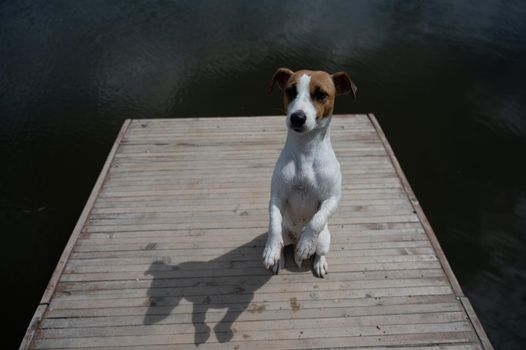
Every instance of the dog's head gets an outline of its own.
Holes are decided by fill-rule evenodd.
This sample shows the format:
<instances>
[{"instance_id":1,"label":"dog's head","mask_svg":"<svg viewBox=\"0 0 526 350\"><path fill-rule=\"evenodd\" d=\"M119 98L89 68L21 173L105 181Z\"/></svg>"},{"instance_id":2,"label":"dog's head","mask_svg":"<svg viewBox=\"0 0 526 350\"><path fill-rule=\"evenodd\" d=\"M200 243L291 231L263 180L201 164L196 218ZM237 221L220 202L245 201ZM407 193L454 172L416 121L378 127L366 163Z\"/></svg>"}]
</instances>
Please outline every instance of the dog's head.
<instances>
[{"instance_id":1,"label":"dog's head","mask_svg":"<svg viewBox=\"0 0 526 350\"><path fill-rule=\"evenodd\" d=\"M287 68L279 68L273 76L270 89L271 92L276 82L284 92L284 105L287 112L287 126L296 132L301 133L308 132L317 128L325 127L328 123L333 111L335 96L352 93L354 99L356 95L357 88L346 73L340 72L332 74L322 71L316 71L302 70L295 72Z\"/></svg>"}]
</instances>

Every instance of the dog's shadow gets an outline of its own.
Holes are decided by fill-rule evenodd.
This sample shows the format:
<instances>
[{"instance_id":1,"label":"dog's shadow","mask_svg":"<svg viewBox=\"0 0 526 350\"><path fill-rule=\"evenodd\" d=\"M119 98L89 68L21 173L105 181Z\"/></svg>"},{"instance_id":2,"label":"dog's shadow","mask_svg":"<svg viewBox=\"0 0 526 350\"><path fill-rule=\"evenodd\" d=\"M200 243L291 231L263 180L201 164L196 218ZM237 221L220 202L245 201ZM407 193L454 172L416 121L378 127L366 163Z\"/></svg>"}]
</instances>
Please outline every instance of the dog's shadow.
<instances>
[{"instance_id":1,"label":"dog's shadow","mask_svg":"<svg viewBox=\"0 0 526 350\"><path fill-rule=\"evenodd\" d=\"M231 341L233 334L232 325L242 312L246 310L254 298L254 293L266 283L273 275L264 269L261 257L267 234L262 234L251 241L223 255L208 261L191 261L173 265L160 261L153 262L145 274L153 276L152 282L147 294L149 298L149 307L145 315L143 324L148 325L155 324L167 318L177 306L183 298L192 303L192 320L195 330L194 341L196 345L205 343L210 336L211 330L205 322L207 309L227 309L226 313L213 329L220 343ZM286 269L292 271L305 271L310 269L309 264L301 268L297 268L292 262L292 257L286 257L287 263Z\"/></svg>"}]
</instances>

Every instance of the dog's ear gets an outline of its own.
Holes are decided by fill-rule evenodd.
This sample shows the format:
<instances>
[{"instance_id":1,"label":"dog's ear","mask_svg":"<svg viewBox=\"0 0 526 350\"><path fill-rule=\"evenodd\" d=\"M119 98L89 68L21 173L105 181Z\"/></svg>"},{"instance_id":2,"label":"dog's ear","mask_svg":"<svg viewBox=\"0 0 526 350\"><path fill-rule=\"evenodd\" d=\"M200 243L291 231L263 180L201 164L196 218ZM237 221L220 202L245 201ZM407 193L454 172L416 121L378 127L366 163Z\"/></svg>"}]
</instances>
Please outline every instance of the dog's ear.
<instances>
[{"instance_id":1,"label":"dog's ear","mask_svg":"<svg viewBox=\"0 0 526 350\"><path fill-rule=\"evenodd\" d=\"M154 276L156 271L160 271L158 269L154 269L154 266L165 265L167 264L165 262L161 260L156 260L158 261L154 261L148 269L144 273L145 276L150 275Z\"/></svg>"},{"instance_id":2,"label":"dog's ear","mask_svg":"<svg viewBox=\"0 0 526 350\"><path fill-rule=\"evenodd\" d=\"M279 68L275 73L272 79L271 84L269 89L269 93L271 93L276 82L277 82L280 89L284 90L285 85L289 79L294 73L293 71L287 68Z\"/></svg>"},{"instance_id":3,"label":"dog's ear","mask_svg":"<svg viewBox=\"0 0 526 350\"><path fill-rule=\"evenodd\" d=\"M356 99L356 95L357 89L356 85L352 82L349 76L344 72L337 72L332 75L332 79L336 88L336 95L342 95L352 93L353 99Z\"/></svg>"}]
</instances>

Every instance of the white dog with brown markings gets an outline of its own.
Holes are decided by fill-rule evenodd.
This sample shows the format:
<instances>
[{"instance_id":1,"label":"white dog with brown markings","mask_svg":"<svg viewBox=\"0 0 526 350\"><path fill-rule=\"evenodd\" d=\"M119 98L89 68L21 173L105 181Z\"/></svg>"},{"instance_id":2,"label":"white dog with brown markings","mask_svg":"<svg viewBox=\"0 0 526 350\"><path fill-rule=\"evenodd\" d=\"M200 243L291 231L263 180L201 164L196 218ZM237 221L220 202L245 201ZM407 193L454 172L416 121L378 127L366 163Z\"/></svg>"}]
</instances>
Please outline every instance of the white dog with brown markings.
<instances>
[{"instance_id":1,"label":"white dog with brown markings","mask_svg":"<svg viewBox=\"0 0 526 350\"><path fill-rule=\"evenodd\" d=\"M294 259L297 265L301 267L302 261L315 254L314 271L317 276L324 277L328 272L327 256L331 240L328 225L328 218L336 211L341 195L341 178L340 165L332 148L330 137L330 124L336 96L351 93L355 99L357 89L346 73L340 72L331 75L322 71L301 70L294 72L286 68L279 68L274 75L270 89L277 83L284 92L284 104L287 111L286 121L288 132L285 145L277 161L272 178L269 208L269 225L267 242L263 254L264 267L276 274L284 267L283 247L295 244Z\"/></svg>"}]
</instances>

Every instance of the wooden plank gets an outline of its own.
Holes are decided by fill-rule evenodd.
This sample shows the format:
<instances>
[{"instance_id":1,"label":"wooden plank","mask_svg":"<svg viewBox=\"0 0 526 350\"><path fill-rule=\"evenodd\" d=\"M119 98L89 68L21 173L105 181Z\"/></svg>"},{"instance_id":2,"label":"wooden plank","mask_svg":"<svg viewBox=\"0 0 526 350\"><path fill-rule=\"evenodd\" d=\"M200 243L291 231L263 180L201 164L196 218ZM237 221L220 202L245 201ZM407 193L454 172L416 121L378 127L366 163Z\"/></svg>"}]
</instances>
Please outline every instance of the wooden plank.
<instances>
[{"instance_id":1,"label":"wooden plank","mask_svg":"<svg viewBox=\"0 0 526 350\"><path fill-rule=\"evenodd\" d=\"M167 250L155 250L157 251L131 252L114 252L93 258L93 254L87 255L83 253L71 257L69 262L71 266L84 265L82 266L113 265L150 264L156 261L163 261L171 263L175 263L187 261L188 256L180 257L179 252L174 252ZM368 251L372 250L379 251L384 249L395 248L400 249L402 255L409 251L416 248L427 247L431 246L427 240L410 240L412 241L362 243L354 244L352 249L349 249L351 254L357 253L358 256L362 251ZM257 259L246 258L246 255L240 254L238 258L232 257L232 264L241 263L250 263L250 261L257 263ZM193 254L192 257L194 261L206 261L218 256L216 255L199 255ZM345 259L346 255L338 256L338 254L331 257L331 261L340 261L337 259ZM356 244L364 249L355 249Z\"/></svg>"},{"instance_id":2,"label":"wooden plank","mask_svg":"<svg viewBox=\"0 0 526 350\"><path fill-rule=\"evenodd\" d=\"M122 197L113 197L99 198L95 204L95 207L109 207L119 205L127 205L132 206L136 203L141 202L134 205L147 206L158 203L164 204L173 207L190 205L211 203L216 204L222 202L226 205L232 204L235 205L252 204L257 203L261 205L263 203L268 205L267 198L263 199L249 197L244 199L240 197L236 198L230 198L219 195L198 197L191 195L180 196L167 196L162 198L158 198L154 196ZM380 191L376 193L354 193L351 198L352 202L347 202L347 198L342 199L342 205L349 203L366 203L375 200L381 200L385 201L394 199L399 200L408 200L406 193L397 191L393 193L384 193Z\"/></svg>"},{"instance_id":3,"label":"wooden plank","mask_svg":"<svg viewBox=\"0 0 526 350\"><path fill-rule=\"evenodd\" d=\"M270 179L264 174L259 174L249 178L242 176L238 176L234 178L225 179L213 177L214 178L206 178L196 179L190 178L186 179L173 176L161 177L127 178L120 178L113 176L110 178L116 182L110 183L104 188L108 189L132 187L140 187L160 185L180 186L193 187L216 187L225 188L223 187L233 188L253 186L253 187L260 186L269 188L270 184ZM399 183L399 179L393 179L393 172L381 174L370 174L362 176L355 176L345 180L345 185L395 183Z\"/></svg>"},{"instance_id":4,"label":"wooden plank","mask_svg":"<svg viewBox=\"0 0 526 350\"><path fill-rule=\"evenodd\" d=\"M305 340L300 339L295 343L284 341L269 340L261 342L253 341L244 341L240 343L229 342L229 343L200 344L199 349L229 349L240 349L245 346L250 346L250 349L266 349L270 346L274 349L304 349L308 347L317 349L326 348L361 349L367 346L369 349L380 350L407 349L408 344L394 345L382 341L374 345L364 345L365 337L360 339L359 345L348 345L353 343L352 338L340 338L324 339L319 341ZM438 345L428 344L424 341L418 340L414 337L412 339L416 344L420 344L423 346L411 345L410 350L479 350L483 348L478 344L460 341L455 337L451 343L441 343ZM147 348L153 350L174 350L173 345L152 345ZM122 347L100 347L97 349L110 350L122 350ZM128 350L144 350L144 347L131 346L125 348ZM94 349L92 348L78 347L77 350ZM313 345L318 343L323 345ZM369 337L371 340L375 337Z\"/></svg>"},{"instance_id":5,"label":"wooden plank","mask_svg":"<svg viewBox=\"0 0 526 350\"><path fill-rule=\"evenodd\" d=\"M237 322L252 321L287 320L292 319L314 319L334 317L357 318L364 316L416 315L431 315L436 316L443 313L452 313L463 316L460 319L465 319L464 309L458 307L458 302L438 303L407 303L395 305L383 305L353 306L353 302L360 299L344 299L337 302L330 300L317 300L316 306L301 300L295 301L301 308L297 310L292 310L290 300L278 302L273 300L261 303L227 303L218 305L210 310L203 305L199 305L197 309L191 303L176 304L178 298L167 298L171 303L164 303L164 298L159 305L148 306L148 299L143 298L140 303L133 299L120 299L98 300L91 303L79 301L64 301L60 304L63 308L50 308L50 316L46 316L48 323L40 328L53 329L95 327L110 327L114 323L119 323L123 326L142 326L145 314L164 316L163 322L158 325L190 323L194 313L206 314L208 322L217 322L224 316L226 309L242 313L236 320ZM82 319L86 322L71 324L71 319ZM423 297L432 298L443 297L443 295L427 295ZM290 315L291 310L295 311L294 316ZM94 321L88 324L87 320ZM97 317L101 322L97 323Z\"/></svg>"},{"instance_id":6,"label":"wooden plank","mask_svg":"<svg viewBox=\"0 0 526 350\"><path fill-rule=\"evenodd\" d=\"M409 337L391 336L383 337L375 342L375 336L355 338L338 337L334 338L316 340L299 338L293 342L285 340L277 340L255 341L245 340L241 342L216 343L208 344L210 343L201 344L194 349L204 349L225 350L250 348L251 349L267 349L270 347L277 350L286 349L331 349L335 348L340 349L360 349L367 348L379 350L408 349L408 342L411 350L469 350L482 349L480 345L465 340L466 334L459 333L453 336L451 342L445 341L445 334L435 334L413 335ZM150 345L147 349L156 350L173 350L175 345ZM98 349L111 350L122 350L122 347L98 347ZM144 350L144 347L138 346L128 346L126 350ZM92 349L94 348L79 347L75 349ZM193 348L189 343L186 348Z\"/></svg>"},{"instance_id":7,"label":"wooden plank","mask_svg":"<svg viewBox=\"0 0 526 350\"><path fill-rule=\"evenodd\" d=\"M100 232L139 231L150 231L157 230L161 231L165 230L169 231L178 230L205 229L211 229L216 230L236 228L247 228L246 221L219 222L213 221L209 222L205 221L200 222L180 223L150 223L146 222L126 224L107 224L95 225L88 223L84 228L83 232L90 233ZM418 222L418 216L411 214L400 216L363 217L353 218L341 218L333 224L370 224L379 223L403 223ZM262 219L258 221L254 220L250 222L250 227L264 227L266 221Z\"/></svg>"},{"instance_id":8,"label":"wooden plank","mask_svg":"<svg viewBox=\"0 0 526 350\"><path fill-rule=\"evenodd\" d=\"M334 328L341 327L351 327L355 328L371 326L382 324L382 328L390 326L417 324L435 324L460 323L464 322L465 315L463 311L445 311L422 313L370 315L368 311L351 315L347 309L327 308L319 309L302 309L297 311L290 320L290 310L266 311L259 314L244 312L236 321L235 327L238 332L271 331L277 331L313 328L319 323L318 317L323 317L324 327ZM125 325L113 328L103 326L85 327L71 327L49 328L42 329L39 338L57 338L104 337L142 335L189 334L193 335L194 329L192 322L192 313L178 315L177 323L165 323L159 324L154 327L146 327L142 324L134 325ZM213 324L221 321L223 314L213 312L208 314L207 322ZM414 311L411 307L406 306L409 310Z\"/></svg>"},{"instance_id":9,"label":"wooden plank","mask_svg":"<svg viewBox=\"0 0 526 350\"><path fill-rule=\"evenodd\" d=\"M246 236L242 234L247 232L247 229L239 228L232 228L222 231L215 229L194 229L180 231L174 230L168 231L164 230L148 231L147 235L138 231L83 233L82 239L99 238L103 237L114 238L124 237L131 238L140 237L154 239L167 237L179 240L181 242L199 240L217 241L223 235L230 239L242 244L247 243ZM378 236L393 235L393 238L402 238L409 234L417 234L422 233L425 239L425 233L420 224L415 222L395 223L370 223L342 224L330 227L335 233L344 231L347 234L336 236L334 242L346 242L350 240L354 242L368 242L367 237L371 237L372 241L377 241ZM253 236L254 241L266 240L262 234L267 232L265 225L248 230L253 233L259 232L260 236ZM397 239L391 239L391 241L397 241Z\"/></svg>"},{"instance_id":10,"label":"wooden plank","mask_svg":"<svg viewBox=\"0 0 526 350\"><path fill-rule=\"evenodd\" d=\"M129 299L142 300L144 306L153 306L143 298L179 298L182 293L176 290L179 286L178 281L168 280L156 280L153 286L151 280L141 280L131 281L60 282L54 301L58 303L77 300L104 300ZM327 290L319 290L320 285L315 282L309 291L294 292L293 296L298 300L333 300L374 298L379 301L391 297L409 297L451 294L451 286L433 285L407 286L394 288L358 288L351 290L335 289ZM233 303L290 301L291 295L286 293L276 292L249 294L238 290L235 294L226 293L214 295L214 300L218 303ZM247 278L252 277L259 278L260 282L270 278L261 274L253 276L240 276L236 281L243 281ZM302 276L304 281L313 276L310 271L295 272L296 276ZM417 269L417 271L430 270L435 270L441 267L436 263L434 267ZM367 272L390 274L390 271L377 270ZM376 281L366 278L360 278L355 281ZM280 279L286 280L291 274L284 274ZM180 284L184 286L186 279L182 279ZM167 304L171 301L166 299Z\"/></svg>"},{"instance_id":11,"label":"wooden plank","mask_svg":"<svg viewBox=\"0 0 526 350\"><path fill-rule=\"evenodd\" d=\"M341 315L349 314L356 315L362 312L372 315L380 315L410 313L419 313L447 311L457 311L461 310L456 300L449 295L426 295L420 296L385 297L379 300L371 298L337 299L323 299L309 300L308 304L301 300L296 299L303 309L338 309ZM49 309L46 318L110 317L115 316L143 316L147 313L165 315L169 313L178 314L191 314L195 311L193 304L184 299L180 300L176 308L172 300L165 300L154 306L145 305L144 298L142 304L137 306L133 305L133 299L105 299L100 298L88 300L100 303L91 306L79 299L58 299L55 307L54 303ZM224 304L224 307L239 310L246 310L251 314L257 315L265 311L291 310L291 306L290 301L281 301L264 302L260 304L255 302L245 303L240 302L236 303ZM224 313L224 309L218 308L205 311L207 312ZM205 312L204 306L199 306L200 312ZM351 309L344 312L342 308Z\"/></svg>"},{"instance_id":12,"label":"wooden plank","mask_svg":"<svg viewBox=\"0 0 526 350\"><path fill-rule=\"evenodd\" d=\"M116 159L137 162L144 162L151 159L157 161L168 159L187 160L198 159L211 159L229 161L237 161L253 159L253 155L246 152L237 152L233 151L216 154L208 152L174 151L169 151L154 152L147 149L142 151L128 152L122 152L117 155ZM370 157L377 157L384 156L385 151L380 143L376 144L378 145L366 147L359 149L352 148L348 149L338 149L338 153L343 157L347 158ZM281 150L277 149L261 150L258 151L258 156L276 158Z\"/></svg>"},{"instance_id":13,"label":"wooden plank","mask_svg":"<svg viewBox=\"0 0 526 350\"><path fill-rule=\"evenodd\" d=\"M151 237L123 237L128 235L111 236L107 234L100 234L87 237L83 236L78 242L79 251L91 251L100 249L107 250L144 250L146 245L150 244L149 250L154 249L161 244L168 244L173 243L175 236L166 236L156 237L154 243ZM177 237L176 249L210 248L231 248L231 243L238 243L243 245L242 236L238 236L230 237L229 242L225 242L221 237L214 236L200 237L183 236ZM388 247L387 249L373 250L353 250L352 256L363 256L367 254L382 255L406 255L427 252L433 254L433 250L423 249L403 252L399 249ZM340 249L353 249L353 240L354 236L345 236L332 241L335 250ZM253 242L252 246L264 247L265 243L264 237ZM409 233L419 233L415 231L409 231ZM158 246L152 247L152 243Z\"/></svg>"},{"instance_id":14,"label":"wooden plank","mask_svg":"<svg viewBox=\"0 0 526 350\"><path fill-rule=\"evenodd\" d=\"M88 295L92 297L95 295L116 298L128 296L133 296L148 288L148 294L152 296L160 296L164 297L175 296L180 297L181 292L173 289L179 285L172 280L160 281L152 288L150 280L125 280L123 281L95 281L73 282L60 282L58 291L66 296L75 295ZM392 288L361 288L350 290L335 289L319 291L312 286L311 292L295 292L294 295L298 300L306 298L322 298L331 299L376 297L399 296L430 295L438 295L451 293L451 287L448 285L442 285L435 283L430 283L430 285L412 286ZM237 293L231 293L228 291L222 294L214 295L214 300L222 300L222 303L240 302L244 297L248 300L269 300L277 301L290 300L291 296L287 293L272 292L268 293L259 292L254 295L241 293L236 288ZM439 268L440 264L436 263L432 266L415 267L418 269L434 269ZM303 273L304 278L313 278L311 271ZM398 266L398 270L405 268ZM286 277L285 273L282 277Z\"/></svg>"},{"instance_id":15,"label":"wooden plank","mask_svg":"<svg viewBox=\"0 0 526 350\"><path fill-rule=\"evenodd\" d=\"M399 325L387 325L379 329L375 326L347 326L331 328L326 327L306 328L299 330L272 330L272 339L287 340L296 338L301 334L302 339L317 339L330 338L342 336L358 338L364 336L408 335L423 334L442 334L447 333L450 339L454 339L453 334L458 333L464 334L470 331L469 322L462 322ZM148 346L154 344L194 344L194 334L188 333L172 335L160 335L109 337L94 337L62 339L38 339L36 343L36 349L90 346L126 346L139 345ZM242 334L234 333L231 342L242 342L248 339L260 341L266 341L269 335L269 331L247 331ZM213 343L218 340L211 338L207 341Z\"/></svg>"},{"instance_id":16,"label":"wooden plank","mask_svg":"<svg viewBox=\"0 0 526 350\"><path fill-rule=\"evenodd\" d=\"M228 228L246 227L247 224L246 215L237 215L223 216L219 215L215 216L208 216L204 215L194 217L199 220L199 224L187 217L175 218L170 216L158 217L151 217L145 216L133 218L104 218L89 220L86 226L87 230L84 232L92 231L105 231L101 227L115 228L119 230L125 229L131 231L141 228L160 230L166 229L171 230L175 230L188 227L197 228L211 228L218 229L223 228L230 229ZM370 215L336 216L332 221L333 225L360 223L410 222L418 222L416 215L410 214L406 212L382 212L375 215ZM259 226L263 226L268 222L267 218L256 216L251 219L251 225ZM231 222L221 223L220 218L233 220ZM133 225L133 230L128 227Z\"/></svg>"},{"instance_id":17,"label":"wooden plank","mask_svg":"<svg viewBox=\"0 0 526 350\"><path fill-rule=\"evenodd\" d=\"M84 300L142 298L155 295L167 297L182 294L172 289L191 287L203 281L203 276L198 274L179 278L176 280L167 278L161 281L155 280L155 285L152 284L153 280L144 278L134 279L137 283L124 291L119 292L114 288L123 288L134 283L130 280L121 280L86 282L61 282L60 287L53 300L59 302L77 300ZM327 277L327 281L340 282L344 285L350 284L350 282L355 281L354 290L364 290L381 289L387 284L379 285L378 281L383 281L404 279L409 283L402 288L411 288L413 279L419 280L425 278L429 279L429 282L417 281L417 284L429 286L433 284L442 284L444 276L438 264L431 268L387 270L349 271L331 271L330 276ZM266 281L265 285L273 286L282 282L277 282L265 274L260 273L243 275L239 276L219 273L206 275L206 283L211 285L236 286L243 284L250 286L257 286ZM284 273L279 280L284 283L305 283L307 276L312 275L311 270L299 270ZM312 290L320 291L320 285L315 283ZM156 264L152 264L152 268L148 274L158 274L153 268ZM106 289L96 289L99 285ZM348 295L346 291L342 291L342 295ZM148 287L151 287L148 293L146 291ZM309 300L314 300L309 294ZM164 263L163 266L172 267ZM56 308L58 304L52 303ZM358 283L365 281L363 285Z\"/></svg>"},{"instance_id":18,"label":"wooden plank","mask_svg":"<svg viewBox=\"0 0 526 350\"><path fill-rule=\"evenodd\" d=\"M181 183L176 180L171 181L155 182L154 180L131 183L123 183L118 186L107 187L104 193L110 194L121 193L138 193L152 191L179 191L179 193L196 193L208 191L208 193L226 193L231 194L232 190L242 194L249 192L253 194L261 192L267 193L269 188L267 181L258 182L256 178L252 183L249 179L240 180L239 183L232 182L212 183L207 183L189 184ZM400 184L397 180L391 179L381 179L374 181L352 182L347 182L341 186L343 191L349 190L368 189L378 189L401 188ZM256 191L254 186L259 187Z\"/></svg>"},{"instance_id":19,"label":"wooden plank","mask_svg":"<svg viewBox=\"0 0 526 350\"><path fill-rule=\"evenodd\" d=\"M154 276L144 276L145 271L137 272L110 272L76 273L68 273L63 276L62 281L66 282L83 281L101 281L108 280L112 281L121 280L135 280L139 279L146 280L152 280ZM198 269L186 269L182 271L157 271L155 278L165 278L172 279L193 277L191 276L203 277L202 273L207 277L217 275L224 275L226 269L230 276L245 275L253 275L253 269L243 267L239 268L225 269L219 272L209 268L205 265ZM384 263L417 262L432 261L436 261L436 257L432 255L415 255L407 256L363 257L349 261L349 264ZM395 280L383 279L378 282L382 285L388 284L391 286L401 283L402 280ZM337 272L346 271L347 264L331 265L331 271L337 267ZM425 278L419 278L417 283L429 283ZM347 284L339 280L334 286L338 285L342 286ZM323 285L326 287L332 286L332 282L328 281ZM265 286L270 288L273 284L266 283ZM197 267L205 263L196 263ZM261 266L257 266L257 269L261 270ZM355 288L355 286L351 286L348 288ZM208 288L202 287L204 291ZM411 283L408 280L403 282ZM308 284L313 284L309 280ZM294 288L298 287L297 284Z\"/></svg>"},{"instance_id":20,"label":"wooden plank","mask_svg":"<svg viewBox=\"0 0 526 350\"><path fill-rule=\"evenodd\" d=\"M266 185L265 188L252 188L248 186L233 187L217 187L212 189L208 187L184 188L179 188L169 185L160 187L148 186L141 188L136 186L131 188L117 189L108 189L101 192L101 198L116 197L125 197L130 198L144 196L156 196L160 198L167 196L181 196L185 199L187 195L196 196L207 196L219 195L224 197L227 195L232 198L237 198L247 196L257 196L261 198L265 198L269 190ZM399 183L393 182L385 183L373 184L342 185L343 192L351 195L361 193L401 193L402 188ZM232 195L232 190L236 190L236 196Z\"/></svg>"},{"instance_id":21,"label":"wooden plank","mask_svg":"<svg viewBox=\"0 0 526 350\"><path fill-rule=\"evenodd\" d=\"M232 158L235 156L246 157L253 156L250 151L258 151L258 157L277 157L281 150L281 145L274 145L263 148L256 146L252 146L242 150L234 145L226 145L222 147L220 153L213 152L218 147L205 144L202 144L198 147L190 147L172 142L170 143L142 144L136 145L132 144L122 145L118 158L132 158L136 156L146 157L151 156L153 157L158 156L171 155L175 158L181 157L184 158L190 158L211 157L216 156L228 158ZM375 152L384 151L383 146L380 140L368 140L366 141L354 141L351 146L344 143L335 151L337 155L358 154L363 154L369 152Z\"/></svg>"},{"instance_id":22,"label":"wooden plank","mask_svg":"<svg viewBox=\"0 0 526 350\"><path fill-rule=\"evenodd\" d=\"M114 170L110 171L110 177L117 178L115 177L120 177L132 179L151 178L159 178L174 177L173 169L169 169L165 170L161 169L155 169L151 170L148 170L132 172L115 172ZM361 167L345 168L341 169L343 176L375 174L390 174L394 173L391 166L381 167L382 168ZM191 175L195 177L195 179L205 179L210 177L209 173L201 171L194 171L180 168L177 174L183 178L187 175ZM233 172L230 168L230 170L218 173L214 173L216 176L228 174L229 176L238 177L246 177L246 173ZM261 174L260 171L264 171L264 173L271 175L272 171L268 169L264 169L258 168L257 174L250 173L250 175L256 175Z\"/></svg>"},{"instance_id":23,"label":"wooden plank","mask_svg":"<svg viewBox=\"0 0 526 350\"><path fill-rule=\"evenodd\" d=\"M216 256L228 254L233 258L239 257L243 257L247 260L258 260L261 247L256 251L252 248L257 248L258 244L253 244L252 247L241 247L232 252L229 247L222 247L218 244L211 243L204 247L200 247L197 243L191 243L190 247L177 243L158 243L154 236L150 241L146 243L131 244L127 246L114 248L110 247L102 249L92 250L88 248L79 248L74 250L75 258L84 256L86 258L96 253L111 254L111 252L117 252L124 253L130 251L137 256L155 256L170 251L181 256L189 257L197 255L202 256ZM421 233L407 233L405 234L389 235L355 238L348 238L348 244L335 244L332 256L334 257L339 256L340 252L343 256L352 255L357 250L394 247L407 248L416 246L411 242L420 241L425 241L425 236ZM222 238L232 240L232 236ZM234 237L238 240L242 237ZM353 256L361 256L359 253ZM409 254L399 254L402 256ZM260 243L259 247L264 246ZM218 239L213 240L215 243ZM173 237L176 239L177 235Z\"/></svg>"},{"instance_id":24,"label":"wooden plank","mask_svg":"<svg viewBox=\"0 0 526 350\"><path fill-rule=\"evenodd\" d=\"M245 211L254 215L259 212L268 210L268 204L261 202L260 203L244 204L238 207L237 205L231 206L220 205L222 204L205 206L201 205L187 206L176 206L172 207L167 205L162 205L142 207L97 207L92 210L92 217L103 216L117 214L132 215L137 214L141 214L145 215L159 213L172 213L177 216L180 213L198 213L202 211L216 214L220 212L227 213L231 213L240 215ZM384 204L384 201L377 201L371 200L367 202L360 202L360 204L348 203L342 203L339 208L346 211L353 212L372 212L378 210L384 210L406 208L412 208L407 198L399 200L391 200L388 204ZM334 215L341 215L339 211Z\"/></svg>"}]
</instances>

